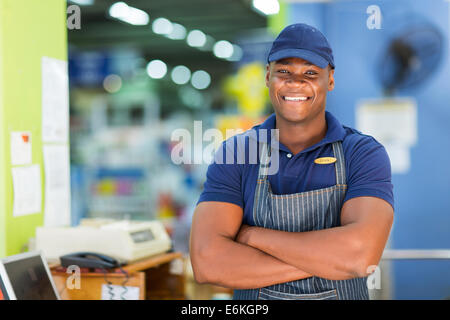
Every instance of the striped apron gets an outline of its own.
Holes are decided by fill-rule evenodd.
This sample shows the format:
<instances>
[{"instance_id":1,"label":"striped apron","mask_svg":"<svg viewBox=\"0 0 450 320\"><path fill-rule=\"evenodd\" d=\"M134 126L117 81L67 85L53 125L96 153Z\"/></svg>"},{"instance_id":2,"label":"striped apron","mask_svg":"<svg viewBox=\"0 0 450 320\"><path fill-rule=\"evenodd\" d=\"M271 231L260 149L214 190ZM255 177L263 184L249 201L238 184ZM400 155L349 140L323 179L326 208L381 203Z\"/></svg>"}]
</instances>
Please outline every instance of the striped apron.
<instances>
[{"instance_id":1,"label":"striped apron","mask_svg":"<svg viewBox=\"0 0 450 320\"><path fill-rule=\"evenodd\" d=\"M304 232L335 227L340 225L340 214L347 187L346 183L345 164L342 143L340 141L332 143L335 159L336 185L321 189L293 194L279 195L273 194L267 176L268 160L270 156L270 149L267 153L267 143L262 149L262 155L254 201L253 214L254 221L256 226L278 230L293 232ZM366 283L367 277L344 280L330 280L314 276L309 278L273 285L257 289L234 290L233 300L290 300L301 299L308 300L325 299L329 300L344 299L370 299Z\"/></svg>"}]
</instances>

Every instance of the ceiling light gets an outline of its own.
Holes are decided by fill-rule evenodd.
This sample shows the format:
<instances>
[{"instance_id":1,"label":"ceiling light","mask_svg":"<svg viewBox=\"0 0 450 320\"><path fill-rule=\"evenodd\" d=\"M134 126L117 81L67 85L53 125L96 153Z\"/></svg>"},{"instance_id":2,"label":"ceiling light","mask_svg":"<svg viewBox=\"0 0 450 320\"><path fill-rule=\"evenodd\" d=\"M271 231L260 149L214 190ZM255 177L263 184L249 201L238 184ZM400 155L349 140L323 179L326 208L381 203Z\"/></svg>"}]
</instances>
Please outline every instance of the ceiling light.
<instances>
[{"instance_id":1,"label":"ceiling light","mask_svg":"<svg viewBox=\"0 0 450 320\"><path fill-rule=\"evenodd\" d=\"M216 57L225 59L230 58L233 54L233 45L229 42L225 40L221 40L223 41L218 41L214 46L213 51Z\"/></svg>"},{"instance_id":2,"label":"ceiling light","mask_svg":"<svg viewBox=\"0 0 450 320\"><path fill-rule=\"evenodd\" d=\"M170 39L175 40L181 40L185 38L186 36L186 31L185 27L180 24L174 23L172 23L172 31L166 36Z\"/></svg>"},{"instance_id":3,"label":"ceiling light","mask_svg":"<svg viewBox=\"0 0 450 320\"><path fill-rule=\"evenodd\" d=\"M124 16L128 13L128 8L129 8L127 4L123 2L117 2L110 7L109 12L110 16L116 18L120 18Z\"/></svg>"},{"instance_id":4,"label":"ceiling light","mask_svg":"<svg viewBox=\"0 0 450 320\"><path fill-rule=\"evenodd\" d=\"M147 66L147 74L152 78L156 79L160 79L164 77L167 72L167 67L165 63L163 61L159 60L154 60L150 62L149 62Z\"/></svg>"},{"instance_id":5,"label":"ceiling light","mask_svg":"<svg viewBox=\"0 0 450 320\"><path fill-rule=\"evenodd\" d=\"M70 0L70 2L80 5L85 6L92 5L94 4L94 0Z\"/></svg>"},{"instance_id":6,"label":"ceiling light","mask_svg":"<svg viewBox=\"0 0 450 320\"><path fill-rule=\"evenodd\" d=\"M172 80L177 84L182 85L187 83L188 82L189 82L191 76L191 72L186 66L180 65L181 66L177 66L172 70L171 75Z\"/></svg>"},{"instance_id":7,"label":"ceiling light","mask_svg":"<svg viewBox=\"0 0 450 320\"><path fill-rule=\"evenodd\" d=\"M271 15L276 14L279 12L280 6L278 0L253 0L252 3L253 7L259 11L266 15Z\"/></svg>"},{"instance_id":8,"label":"ceiling light","mask_svg":"<svg viewBox=\"0 0 450 320\"><path fill-rule=\"evenodd\" d=\"M190 31L187 37L187 42L189 46L194 47L201 47L205 45L206 41L206 36L202 31L198 30L194 30Z\"/></svg>"},{"instance_id":9,"label":"ceiling light","mask_svg":"<svg viewBox=\"0 0 450 320\"><path fill-rule=\"evenodd\" d=\"M158 18L153 22L152 27L152 29L154 33L163 35L167 35L171 33L173 29L173 25L172 24L168 19L164 18Z\"/></svg>"},{"instance_id":10,"label":"ceiling light","mask_svg":"<svg viewBox=\"0 0 450 320\"><path fill-rule=\"evenodd\" d=\"M209 74L206 72L202 70L198 70L192 74L191 81L192 86L197 89L201 90L205 89L209 86L211 82L211 78Z\"/></svg>"},{"instance_id":11,"label":"ceiling light","mask_svg":"<svg viewBox=\"0 0 450 320\"><path fill-rule=\"evenodd\" d=\"M149 22L149 18L148 14L144 11L130 6L123 2L117 2L110 7L109 12L110 16L133 25L147 25Z\"/></svg>"}]
</instances>

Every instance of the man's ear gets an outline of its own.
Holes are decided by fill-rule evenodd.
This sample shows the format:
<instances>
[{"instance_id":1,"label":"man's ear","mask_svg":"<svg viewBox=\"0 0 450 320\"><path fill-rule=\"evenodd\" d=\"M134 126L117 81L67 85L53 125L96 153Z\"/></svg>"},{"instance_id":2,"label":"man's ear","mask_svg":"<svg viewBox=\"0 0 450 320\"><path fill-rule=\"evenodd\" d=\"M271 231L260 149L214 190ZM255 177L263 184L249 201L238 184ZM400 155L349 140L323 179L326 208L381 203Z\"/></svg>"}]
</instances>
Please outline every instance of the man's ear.
<instances>
[{"instance_id":1,"label":"man's ear","mask_svg":"<svg viewBox=\"0 0 450 320\"><path fill-rule=\"evenodd\" d=\"M332 91L333 90L335 85L334 76L334 68L333 70L330 66L329 68L329 72L328 85L328 91Z\"/></svg>"},{"instance_id":2,"label":"man's ear","mask_svg":"<svg viewBox=\"0 0 450 320\"><path fill-rule=\"evenodd\" d=\"M266 87L269 87L270 70L270 69L270 63L266 65L266 70L265 81Z\"/></svg>"}]
</instances>

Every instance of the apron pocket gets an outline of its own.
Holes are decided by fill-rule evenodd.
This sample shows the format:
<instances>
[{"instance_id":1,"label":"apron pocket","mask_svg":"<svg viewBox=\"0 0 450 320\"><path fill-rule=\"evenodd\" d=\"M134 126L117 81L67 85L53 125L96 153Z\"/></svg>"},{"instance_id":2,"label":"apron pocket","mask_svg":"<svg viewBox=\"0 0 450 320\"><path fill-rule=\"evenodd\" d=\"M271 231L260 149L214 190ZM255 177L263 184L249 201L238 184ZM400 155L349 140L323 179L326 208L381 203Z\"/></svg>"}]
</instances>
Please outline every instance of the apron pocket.
<instances>
[{"instance_id":1,"label":"apron pocket","mask_svg":"<svg viewBox=\"0 0 450 320\"><path fill-rule=\"evenodd\" d=\"M310 294L294 294L279 292L264 288L260 288L259 300L337 300L337 294L336 289L331 290L323 292Z\"/></svg>"}]
</instances>

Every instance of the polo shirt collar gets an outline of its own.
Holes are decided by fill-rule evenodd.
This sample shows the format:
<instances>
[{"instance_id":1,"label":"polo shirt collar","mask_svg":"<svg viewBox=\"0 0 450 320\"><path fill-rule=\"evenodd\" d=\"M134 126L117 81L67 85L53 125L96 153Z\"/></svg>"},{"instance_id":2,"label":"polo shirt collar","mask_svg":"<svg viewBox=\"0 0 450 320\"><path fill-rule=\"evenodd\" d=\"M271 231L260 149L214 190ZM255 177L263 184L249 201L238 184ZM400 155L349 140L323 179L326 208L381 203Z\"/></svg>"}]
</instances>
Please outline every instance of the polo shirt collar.
<instances>
[{"instance_id":1,"label":"polo shirt collar","mask_svg":"<svg viewBox=\"0 0 450 320\"><path fill-rule=\"evenodd\" d=\"M345 130L339 121L329 112L325 110L325 116L327 124L327 132L325 137L321 141L314 145L302 151L301 153L310 151L324 145L332 143L338 141L343 141L346 133ZM267 129L270 136L270 130L276 128L276 114L272 113L263 123L255 128L257 131L261 129ZM279 149L283 151L290 152L289 149L280 142L279 145Z\"/></svg>"}]
</instances>

